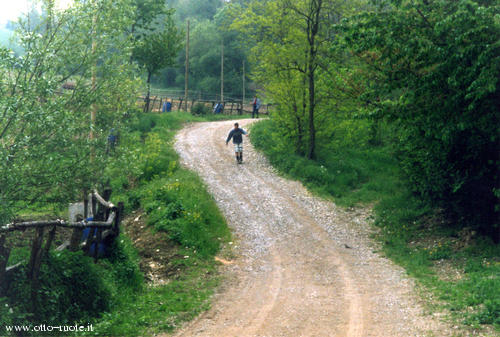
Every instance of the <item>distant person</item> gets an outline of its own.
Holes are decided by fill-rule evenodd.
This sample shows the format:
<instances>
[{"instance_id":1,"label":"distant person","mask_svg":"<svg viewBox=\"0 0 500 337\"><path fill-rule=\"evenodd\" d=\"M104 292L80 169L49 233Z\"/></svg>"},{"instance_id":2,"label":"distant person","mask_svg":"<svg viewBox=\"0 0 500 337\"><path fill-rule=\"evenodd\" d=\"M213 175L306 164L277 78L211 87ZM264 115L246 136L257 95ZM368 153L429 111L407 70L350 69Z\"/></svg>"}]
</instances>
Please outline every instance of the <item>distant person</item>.
<instances>
[{"instance_id":1,"label":"distant person","mask_svg":"<svg viewBox=\"0 0 500 337\"><path fill-rule=\"evenodd\" d=\"M223 104L219 102L220 103L217 103L214 107L213 112L214 114L218 114L222 113L223 109Z\"/></svg>"},{"instance_id":2,"label":"distant person","mask_svg":"<svg viewBox=\"0 0 500 337\"><path fill-rule=\"evenodd\" d=\"M242 135L248 135L246 131L241 128L239 128L239 124L235 122L234 127L231 131L230 131L226 140L226 147L228 144L232 137L235 150L236 160L238 164L242 164L243 160L243 139Z\"/></svg>"},{"instance_id":3,"label":"distant person","mask_svg":"<svg viewBox=\"0 0 500 337\"><path fill-rule=\"evenodd\" d=\"M261 100L255 94L252 105L253 106L252 113L252 117L253 119L255 115L257 119L258 117L260 107L261 105Z\"/></svg>"},{"instance_id":4,"label":"distant person","mask_svg":"<svg viewBox=\"0 0 500 337\"><path fill-rule=\"evenodd\" d=\"M114 152L117 140L117 134L114 128L112 128L108 136L108 147L106 152L108 153L109 151Z\"/></svg>"},{"instance_id":5,"label":"distant person","mask_svg":"<svg viewBox=\"0 0 500 337\"><path fill-rule=\"evenodd\" d=\"M166 113L164 112L170 112L171 110L172 104L170 100L167 100L163 103L162 112Z\"/></svg>"}]
</instances>

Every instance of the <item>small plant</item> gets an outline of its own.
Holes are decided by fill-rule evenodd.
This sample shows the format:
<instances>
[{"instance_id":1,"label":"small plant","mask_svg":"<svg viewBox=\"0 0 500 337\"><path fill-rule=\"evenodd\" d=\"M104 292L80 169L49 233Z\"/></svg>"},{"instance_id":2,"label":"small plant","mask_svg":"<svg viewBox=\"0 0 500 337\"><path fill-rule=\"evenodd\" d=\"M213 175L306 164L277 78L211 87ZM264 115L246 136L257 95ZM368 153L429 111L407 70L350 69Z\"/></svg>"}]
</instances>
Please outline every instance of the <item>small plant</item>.
<instances>
[{"instance_id":1,"label":"small plant","mask_svg":"<svg viewBox=\"0 0 500 337\"><path fill-rule=\"evenodd\" d=\"M210 108L203 103L197 102L199 103L194 104L191 109L191 113L194 115L205 115L210 113Z\"/></svg>"}]
</instances>

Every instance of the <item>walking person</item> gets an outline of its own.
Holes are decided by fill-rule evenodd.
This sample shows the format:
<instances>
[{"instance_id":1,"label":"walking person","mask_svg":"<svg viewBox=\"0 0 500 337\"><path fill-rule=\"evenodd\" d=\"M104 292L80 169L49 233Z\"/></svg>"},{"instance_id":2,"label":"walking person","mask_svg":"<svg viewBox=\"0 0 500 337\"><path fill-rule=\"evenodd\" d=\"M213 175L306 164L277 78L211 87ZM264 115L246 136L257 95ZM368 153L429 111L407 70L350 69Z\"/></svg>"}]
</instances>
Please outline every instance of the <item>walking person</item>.
<instances>
[{"instance_id":1,"label":"walking person","mask_svg":"<svg viewBox=\"0 0 500 337\"><path fill-rule=\"evenodd\" d=\"M242 135L248 135L246 131L241 128L239 128L239 124L235 122L234 127L231 131L230 131L226 140L226 146L227 146L232 137L235 150L236 160L238 164L242 164L243 160L243 139Z\"/></svg>"},{"instance_id":2,"label":"walking person","mask_svg":"<svg viewBox=\"0 0 500 337\"><path fill-rule=\"evenodd\" d=\"M252 116L253 119L256 114L256 118L260 118L258 117L259 111L259 109L261 105L261 100L255 94L254 99L252 105L253 105Z\"/></svg>"}]
</instances>

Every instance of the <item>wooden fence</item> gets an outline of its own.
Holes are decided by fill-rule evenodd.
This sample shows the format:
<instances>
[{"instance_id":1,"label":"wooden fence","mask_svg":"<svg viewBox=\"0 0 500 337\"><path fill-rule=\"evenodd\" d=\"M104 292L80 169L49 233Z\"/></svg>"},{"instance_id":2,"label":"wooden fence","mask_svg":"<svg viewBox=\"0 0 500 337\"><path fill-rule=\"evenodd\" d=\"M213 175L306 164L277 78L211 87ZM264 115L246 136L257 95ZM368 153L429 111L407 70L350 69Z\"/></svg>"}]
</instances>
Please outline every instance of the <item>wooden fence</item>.
<instances>
[{"instance_id":1,"label":"wooden fence","mask_svg":"<svg viewBox=\"0 0 500 337\"><path fill-rule=\"evenodd\" d=\"M185 110L190 111L195 104L200 103L210 108L208 109L212 112L216 104L221 102L216 100L197 99L195 98L188 100L187 104L183 97L175 98L168 98L160 96L151 96L149 106L148 112L162 112L163 103L169 101L171 104L171 110L176 111ZM252 113L252 108L251 104L243 104L242 100L231 99L227 99L223 101L224 107L222 114L231 115L235 114L240 115L244 113ZM259 114L263 114L265 115L269 113L270 104L263 104L259 110ZM138 97L137 103L144 111L146 106L145 97L143 96Z\"/></svg>"},{"instance_id":2,"label":"wooden fence","mask_svg":"<svg viewBox=\"0 0 500 337\"><path fill-rule=\"evenodd\" d=\"M118 236L120 228L120 221L123 214L123 203L119 202L117 206L110 202L111 190L105 189L102 196L95 191L85 198L83 205L84 209L79 221L73 222L59 219L55 220L44 221L15 222L0 227L0 296L8 290L8 273L19 267L21 263L11 266L7 266L11 250L6 243L6 237L11 232L31 229L35 231L31 246L31 254L26 268L27 277L31 284L31 294L32 298L36 297L39 283L38 279L41 265L43 260L48 254L56 234L57 227L73 229L72 236L55 250L69 249L75 251L82 249L86 255L93 256L96 262L99 256L99 244L110 243ZM82 241L82 236L85 229L89 229L87 237ZM89 198L92 217L89 221Z\"/></svg>"}]
</instances>

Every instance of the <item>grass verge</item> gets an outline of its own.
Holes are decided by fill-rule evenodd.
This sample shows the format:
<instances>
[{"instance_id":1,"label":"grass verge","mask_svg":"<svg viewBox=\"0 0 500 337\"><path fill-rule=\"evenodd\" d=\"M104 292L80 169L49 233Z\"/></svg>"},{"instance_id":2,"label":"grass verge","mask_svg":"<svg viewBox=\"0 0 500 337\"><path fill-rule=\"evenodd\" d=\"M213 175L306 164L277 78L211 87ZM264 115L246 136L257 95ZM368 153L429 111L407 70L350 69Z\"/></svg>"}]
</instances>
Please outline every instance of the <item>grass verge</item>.
<instances>
[{"instance_id":1,"label":"grass verge","mask_svg":"<svg viewBox=\"0 0 500 337\"><path fill-rule=\"evenodd\" d=\"M235 116L212 116L197 117L184 113L140 114L133 117L129 125L120 136L120 141L105 172L113 191L112 202L124 201L129 218L134 210L139 210L146 220L136 225L143 225L150 241L144 244L152 247L159 242L158 249L149 253L162 255L160 248L168 251L169 260L165 262L171 268L162 276L164 283L154 284L146 282L148 275L144 275L139 268L143 259L139 256L136 243L123 231L111 250L112 255L95 263L92 258L84 256L81 252L51 252L42 265L40 276L40 289L34 306L30 296L30 286L23 266L9 276L12 280L6 297L0 299L0 335L4 335L4 325L56 325L93 324L93 331L82 335L117 336L139 336L171 331L185 321L191 319L210 306L210 297L219 281L214 257L224 243L230 240L230 232L214 201L197 175L181 167L178 162L178 157L172 146L175 133L187 122L227 119ZM18 238L10 258L10 265L28 260L30 236ZM26 210L26 214L54 212L50 207L32 207ZM61 243L64 238L56 238L56 244Z\"/></svg>"},{"instance_id":2,"label":"grass verge","mask_svg":"<svg viewBox=\"0 0 500 337\"><path fill-rule=\"evenodd\" d=\"M283 175L300 181L315 193L334 200L338 205L351 206L358 204L374 205L375 225L380 229L376 237L381 242L385 255L405 268L408 274L415 278L418 282L433 299L427 302L431 311L446 312L446 317L461 328L457 335L481 332L489 336L500 332L500 246L468 229L457 230L453 224L443 224L444 218L436 209L419 201L407 190L391 148L386 146L349 146L345 144L334 151L327 148L318 148L317 160L308 160L291 152L273 132L274 128L271 119L252 125L251 141Z\"/></svg>"},{"instance_id":3,"label":"grass verge","mask_svg":"<svg viewBox=\"0 0 500 337\"><path fill-rule=\"evenodd\" d=\"M229 116L196 117L183 113L171 113L167 114L141 114L131 126L129 134L124 137L121 147L126 153L107 171L116 199L124 201L130 211L140 208L146 216L145 224L148 230L153 231L158 239L168 239L171 258L168 262L173 270L166 275L166 283L159 285L146 285L139 291L132 291L123 296L115 308L104 314L102 318L95 322L95 330L100 334L134 336L172 331L184 321L191 319L210 306L209 299L219 281L214 258L223 243L230 240L230 232L212 197L206 191L205 186L197 175L181 167L172 145L175 134L186 122L202 121L225 118Z\"/></svg>"}]
</instances>

